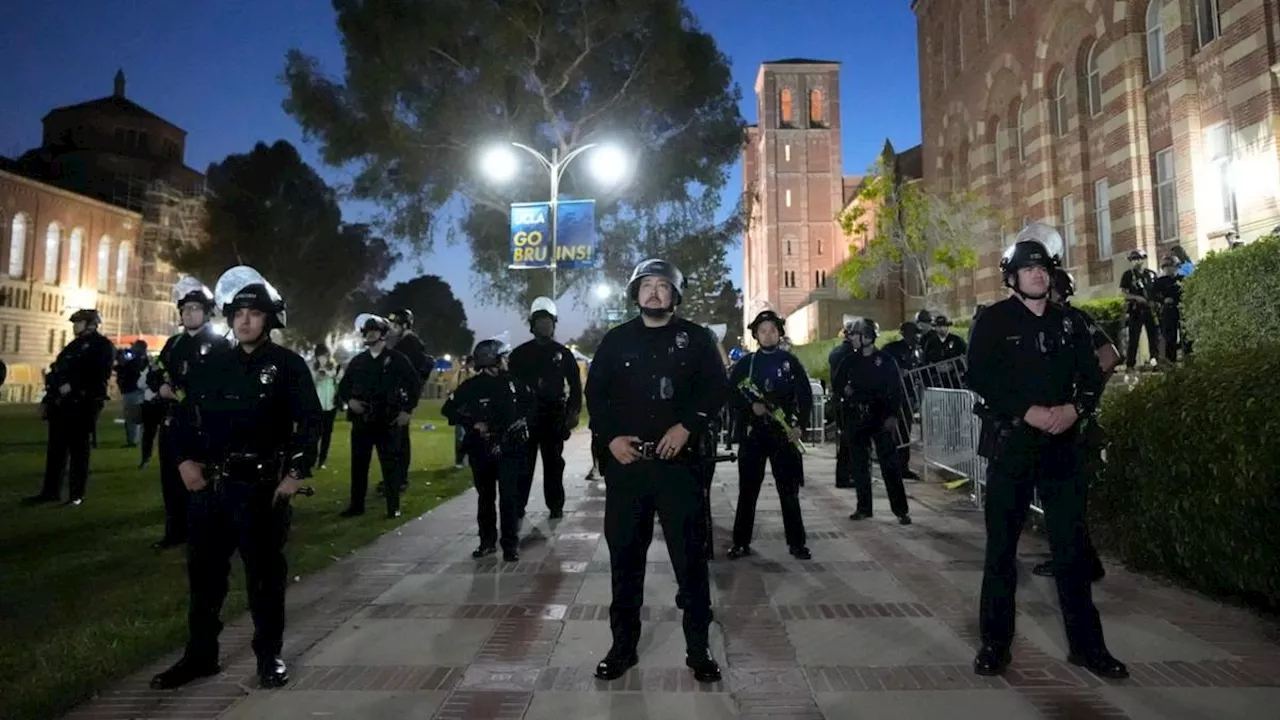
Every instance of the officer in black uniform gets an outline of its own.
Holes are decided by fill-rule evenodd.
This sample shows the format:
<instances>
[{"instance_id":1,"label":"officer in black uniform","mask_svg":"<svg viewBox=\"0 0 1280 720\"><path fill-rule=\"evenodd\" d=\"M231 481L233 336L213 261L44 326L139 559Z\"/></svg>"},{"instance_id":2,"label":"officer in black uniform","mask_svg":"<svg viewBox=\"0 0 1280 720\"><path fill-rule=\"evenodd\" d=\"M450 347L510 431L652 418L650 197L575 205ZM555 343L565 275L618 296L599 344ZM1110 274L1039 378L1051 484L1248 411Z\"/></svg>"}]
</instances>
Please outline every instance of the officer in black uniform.
<instances>
[{"instance_id":1,"label":"officer in black uniform","mask_svg":"<svg viewBox=\"0 0 1280 720\"><path fill-rule=\"evenodd\" d=\"M46 391L40 407L41 415L49 424L44 481L41 493L24 499L27 505L59 501L64 471L69 468L69 490L68 505L80 506L86 493L90 453L91 433L107 396L107 387L115 357L115 350L111 342L98 331L102 318L96 309L80 309L71 315L74 339L60 351L45 379Z\"/></svg>"},{"instance_id":2,"label":"officer in black uniform","mask_svg":"<svg viewBox=\"0 0 1280 720\"><path fill-rule=\"evenodd\" d=\"M1039 489L1055 570L1055 577L1070 650L1068 660L1106 678L1123 678L1128 672L1106 649L1099 615L1092 599L1084 513L1085 487L1077 434L1080 420L1096 410L1101 373L1086 327L1048 299L1051 273L1056 261L1033 228L1026 229L1000 260L1003 282L1015 295L989 307L976 325L968 356L968 384L983 400L979 453L989 461L984 511L987 535L980 617L981 647L973 663L976 674L1001 675L1011 661L1010 647L1014 636L1017 546L1034 490Z\"/></svg>"},{"instance_id":3,"label":"officer in black uniform","mask_svg":"<svg viewBox=\"0 0 1280 720\"><path fill-rule=\"evenodd\" d=\"M392 325L387 345L406 357L416 371L419 383L414 392L415 397L420 398L435 369L436 358L428 353L423 342L414 330L415 318L411 310L404 308L388 312L387 319ZM403 485L400 489L400 495L408 488L408 470L412 464L412 443L410 437L410 423L406 423L398 429L402 436L403 456L403 464L406 470L402 478ZM378 486L382 492L386 480Z\"/></svg>"},{"instance_id":4,"label":"officer in black uniform","mask_svg":"<svg viewBox=\"0 0 1280 720\"><path fill-rule=\"evenodd\" d=\"M213 357L230 348L229 341L212 331L211 322L215 306L214 294L198 280L190 276L184 276L175 284L173 293L179 312L183 331L169 338L159 353L155 372L148 374L148 386L156 392L163 409L159 441L161 489L165 512L164 536L152 546L159 550L187 543L188 491L178 470L178 432L183 423L177 415L182 412L191 373Z\"/></svg>"},{"instance_id":5,"label":"officer in black uniform","mask_svg":"<svg viewBox=\"0 0 1280 720\"><path fill-rule=\"evenodd\" d=\"M185 412L178 433L179 472L189 492L188 572L190 585L189 639L182 659L152 679L153 689L173 688L218 672L218 637L223 626L219 615L227 592L231 555L238 551L245 567L246 583L255 629L252 643L261 687L281 687L289 678L281 657L288 566L283 551L291 520L290 502L314 464L321 410L311 375L302 357L270 340L270 330L286 325L285 304L275 289L252 268L238 266L226 271L215 286L215 297L233 330L239 346L217 353L189 375Z\"/></svg>"},{"instance_id":6,"label":"officer in black uniform","mask_svg":"<svg viewBox=\"0 0 1280 720\"><path fill-rule=\"evenodd\" d=\"M362 314L356 318L356 331L362 334L366 349L351 359L337 389L336 402L347 406L351 430L351 469L350 502L341 517L363 516L368 488L368 475L373 453L376 447L384 481L387 519L400 518L400 490L407 485L408 436L404 430L409 424L419 399L420 380L416 370L406 356L386 346L391 323L386 319L373 314Z\"/></svg>"},{"instance_id":7,"label":"officer in black uniform","mask_svg":"<svg viewBox=\"0 0 1280 720\"><path fill-rule=\"evenodd\" d=\"M967 351L967 345L964 339L950 332L953 324L947 316L939 314L934 317L933 322L934 336L924 345L924 364L928 365L956 358L964 357Z\"/></svg>"},{"instance_id":8,"label":"officer in black uniform","mask_svg":"<svg viewBox=\"0 0 1280 720\"><path fill-rule=\"evenodd\" d=\"M687 652L686 662L699 682L718 682L721 670L710 654L708 633L711 616L708 567L705 555L701 485L692 466L699 462L688 450L725 402L728 381L712 334L700 326L675 315L685 283L679 270L664 260L652 259L641 262L633 272L628 286L629 298L639 306L640 316L611 329L602 340L589 372L586 395L592 430L608 440L610 456L606 487L605 536L610 552L613 599L609 613L614 644L595 670L598 679L615 680L636 664L647 552L652 540L654 513L659 517L683 601L683 623Z\"/></svg>"},{"instance_id":9,"label":"officer in black uniform","mask_svg":"<svg viewBox=\"0 0 1280 720\"><path fill-rule=\"evenodd\" d=\"M554 339L558 313L553 300L547 296L534 299L530 312L529 323L533 339L515 348L509 357L510 372L534 393L536 406L534 417L530 424L530 438L525 469L521 481L520 517L524 517L539 453L542 457L544 498L552 520L563 517L565 499L563 450L570 433L579 423L582 403L582 386L579 368L572 352Z\"/></svg>"},{"instance_id":10,"label":"officer in black uniform","mask_svg":"<svg viewBox=\"0 0 1280 720\"><path fill-rule=\"evenodd\" d=\"M828 356L828 365L829 377L834 380L835 375L844 358L851 354L855 354L859 351L853 344L851 333L854 325L858 318L847 314L843 319L842 332L843 340L832 349ZM838 451L836 462L836 478L835 487L840 488L853 488L848 465L848 453ZM837 430L841 438L837 443L844 443L843 420L842 414L838 410L835 414Z\"/></svg>"},{"instance_id":11,"label":"officer in black uniform","mask_svg":"<svg viewBox=\"0 0 1280 720\"><path fill-rule=\"evenodd\" d=\"M873 319L857 318L852 323L849 334L856 351L846 356L833 375L832 394L839 399L842 428L838 452L848 457L848 469L857 498L856 511L849 516L854 521L872 517L871 449L874 444L891 510L904 526L912 523L898 459L897 446L895 440L903 404L906 400L902 391L898 368L891 355L874 347L879 328Z\"/></svg>"},{"instance_id":12,"label":"officer in black uniform","mask_svg":"<svg viewBox=\"0 0 1280 720\"><path fill-rule=\"evenodd\" d=\"M477 519L480 543L471 556L477 559L493 554L500 544L505 562L517 562L521 483L526 466L529 426L535 407L532 392L508 371L509 345L500 339L493 338L479 342L473 351L472 362L477 374L467 379L449 396L441 411L450 424L465 429L463 444L478 495Z\"/></svg>"},{"instance_id":13,"label":"officer in black uniform","mask_svg":"<svg viewBox=\"0 0 1280 720\"><path fill-rule=\"evenodd\" d=\"M1149 353L1152 358L1158 358L1157 324L1152 309L1152 291L1156 278L1155 273L1146 267L1147 254L1144 250L1136 249L1127 254L1132 267L1122 274L1119 286L1125 301L1127 334L1126 365L1129 371L1133 371L1137 365L1138 341L1145 327Z\"/></svg>"},{"instance_id":14,"label":"officer in black uniform","mask_svg":"<svg viewBox=\"0 0 1280 720\"><path fill-rule=\"evenodd\" d=\"M893 358L898 367L906 396L903 411L899 413L899 447L897 453L898 467L904 479L919 480L919 476L910 468L911 430L915 413L918 409L919 401L914 383L909 380L908 372L924 365L923 352L920 345L918 325L907 321L899 327L901 338L886 344L882 349Z\"/></svg>"},{"instance_id":15,"label":"officer in black uniform","mask_svg":"<svg viewBox=\"0 0 1280 720\"><path fill-rule=\"evenodd\" d=\"M1177 259L1170 255L1161 262L1162 275L1154 280L1150 296L1158 309L1158 322L1163 344L1163 358L1170 363L1177 361L1181 331L1181 319L1180 304L1182 297L1182 277L1178 275L1179 264Z\"/></svg>"},{"instance_id":16,"label":"officer in black uniform","mask_svg":"<svg viewBox=\"0 0 1280 720\"><path fill-rule=\"evenodd\" d=\"M730 558L737 559L750 554L757 501L764 480L766 460L771 466L781 505L786 539L791 554L799 560L811 559L800 509L799 493L805 479L800 448L802 422L812 414L813 398L808 377L800 361L794 355L778 348L785 324L783 319L773 310L758 313L748 328L759 345L759 350L749 354L736 364L730 377L730 401L739 418L739 491ZM774 413L780 413L790 429L784 429Z\"/></svg>"}]
</instances>

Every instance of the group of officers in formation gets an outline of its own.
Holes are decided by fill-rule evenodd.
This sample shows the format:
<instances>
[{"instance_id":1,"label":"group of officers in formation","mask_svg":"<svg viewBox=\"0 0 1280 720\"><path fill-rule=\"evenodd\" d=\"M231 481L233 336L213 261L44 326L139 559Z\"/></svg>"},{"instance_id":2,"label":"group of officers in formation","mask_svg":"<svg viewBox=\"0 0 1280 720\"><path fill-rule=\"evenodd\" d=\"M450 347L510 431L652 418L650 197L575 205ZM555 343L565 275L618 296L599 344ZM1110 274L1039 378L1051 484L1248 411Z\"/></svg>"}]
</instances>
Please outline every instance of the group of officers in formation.
<instances>
[{"instance_id":1,"label":"group of officers in formation","mask_svg":"<svg viewBox=\"0 0 1280 720\"><path fill-rule=\"evenodd\" d=\"M612 646L594 670L600 679L615 680L637 663L646 561L657 517L676 574L689 666L698 682L716 682L722 674L709 646L711 529L709 490L718 456L718 435L726 427L738 446L739 494L728 557L751 556L756 506L768 461L777 487L790 555L810 560L799 497L804 481L802 433L814 409L813 388L799 358L781 347L784 319L768 309L747 326L758 348L729 364L712 331L679 315L685 279L675 265L653 258L635 267L627 288L638 315L606 332L589 367L585 392L572 351L554 340L558 311L549 297L536 300L528 318L534 339L514 349L500 337L481 341L471 355L474 372L445 401L443 415L463 432L462 442L477 490L478 560L501 551L504 562L518 561L520 525L528 503L537 454L543 459L544 499L552 521L565 513L563 444L579 422L584 400L605 486L604 536L610 553ZM1000 674L1008 666L1014 630L1017 544L1035 489L1044 507L1052 557L1041 572L1055 578L1070 647L1069 660L1107 678L1125 677L1127 670L1106 648L1090 585L1102 575L1083 520L1090 451L1085 439L1115 348L1088 315L1070 306L1071 279L1060 266L1061 235L1038 222L1026 227L999 262L1008 298L987 307L974 323L968 343L949 332L948 318L924 314L902 328L902 339L877 349L878 325L870 317L846 320L843 341L829 357L839 443L836 485L855 490L857 521L873 517L870 463L874 447L893 514L903 526L912 523L905 491L912 395L901 375L914 366L965 356L968 386L981 397L982 455L989 460L985 507L987 539L980 617L982 643L973 665L978 674ZM218 638L231 554L238 550L246 569L260 684L278 688L289 679L281 654L287 572L283 547L290 523L290 501L314 469L322 413L311 371L302 357L272 341L270 331L286 325L285 302L253 268L228 269L212 292L192 279L176 292L183 327L162 352L157 390L170 404L161 438L168 516L184 518L190 582L189 640L181 660L152 680L156 688L172 688L218 672ZM408 427L431 365L407 313L357 318L366 349L350 361L336 393L352 421L352 496L344 516L363 513L371 453L378 450L389 517L399 515L399 496L407 485ZM72 499L83 498L88 449L86 414L104 395L110 343L96 333L97 313L83 310L72 317L77 337L58 359L61 370L44 402L50 425L50 472L38 501L58 498L62 465L71 454ZM215 308L227 319L234 343L218 337L208 324Z\"/></svg>"}]
</instances>

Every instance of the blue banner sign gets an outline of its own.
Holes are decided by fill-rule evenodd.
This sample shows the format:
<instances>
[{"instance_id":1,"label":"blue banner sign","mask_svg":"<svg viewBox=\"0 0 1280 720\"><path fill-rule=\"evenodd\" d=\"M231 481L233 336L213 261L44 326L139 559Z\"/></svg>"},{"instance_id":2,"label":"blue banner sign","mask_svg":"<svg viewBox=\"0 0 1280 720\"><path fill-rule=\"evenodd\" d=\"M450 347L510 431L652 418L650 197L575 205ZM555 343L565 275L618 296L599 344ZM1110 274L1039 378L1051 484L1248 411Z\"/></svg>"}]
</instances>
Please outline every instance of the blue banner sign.
<instances>
[{"instance_id":1,"label":"blue banner sign","mask_svg":"<svg viewBox=\"0 0 1280 720\"><path fill-rule=\"evenodd\" d=\"M555 262L558 269L577 269L595 267L597 238L595 224L594 200L565 200L557 203ZM511 204L510 213L511 269L535 269L551 267L552 245L549 202Z\"/></svg>"}]
</instances>

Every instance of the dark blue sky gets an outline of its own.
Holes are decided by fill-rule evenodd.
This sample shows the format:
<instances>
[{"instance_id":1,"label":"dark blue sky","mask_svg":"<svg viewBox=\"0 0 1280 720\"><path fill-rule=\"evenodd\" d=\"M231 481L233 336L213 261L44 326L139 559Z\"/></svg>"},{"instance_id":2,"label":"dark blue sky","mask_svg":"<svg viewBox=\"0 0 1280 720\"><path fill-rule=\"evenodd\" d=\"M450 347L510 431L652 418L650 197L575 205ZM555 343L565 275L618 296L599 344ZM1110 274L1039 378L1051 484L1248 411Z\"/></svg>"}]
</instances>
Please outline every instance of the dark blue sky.
<instances>
[{"instance_id":1,"label":"dark blue sky","mask_svg":"<svg viewBox=\"0 0 1280 720\"><path fill-rule=\"evenodd\" d=\"M330 4L321 0L185 3L166 0L64 0L50 3L10 2L0 27L0 48L4 49L5 71L0 74L0 154L14 156L40 142L40 119L50 108L108 95L116 67L126 70L129 97L188 131L187 164L199 170L229 154L248 151L256 141L283 138L295 143L332 183L347 177L340 171L320 166L314 148L304 146L298 126L280 109L284 92L279 80L285 50L294 46L319 57L331 73L342 70L339 41ZM899 149L918 143L920 132L915 27L908 0L687 0L701 22L732 61L735 79L743 89L743 114L750 123L755 121L754 79L760 62L789 57L810 57L842 61L844 171L851 174L863 171L888 136ZM419 265L448 279L463 302L479 338L509 328L514 340L527 336L519 314L482 306L469 284L470 259L464 247L440 246L433 255L405 264L392 275L396 281L414 276ZM560 335L565 340L578 332L584 321L565 316ZM736 169L725 199L732 203L741 187L741 173ZM736 280L740 284L741 250L730 251ZM360 219L363 209L348 206L347 219ZM565 306L563 315L580 314Z\"/></svg>"}]
</instances>

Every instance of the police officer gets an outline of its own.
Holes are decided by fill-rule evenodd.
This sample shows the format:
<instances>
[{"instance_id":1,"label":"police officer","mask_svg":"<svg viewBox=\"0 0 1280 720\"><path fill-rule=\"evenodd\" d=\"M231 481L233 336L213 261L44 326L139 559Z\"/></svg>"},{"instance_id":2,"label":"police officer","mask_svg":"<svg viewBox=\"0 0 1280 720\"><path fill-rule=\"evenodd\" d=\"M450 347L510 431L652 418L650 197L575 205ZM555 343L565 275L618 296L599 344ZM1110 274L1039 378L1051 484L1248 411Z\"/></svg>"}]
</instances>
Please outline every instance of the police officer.
<instances>
[{"instance_id":1,"label":"police officer","mask_svg":"<svg viewBox=\"0 0 1280 720\"><path fill-rule=\"evenodd\" d=\"M786 540L791 554L798 559L807 560L811 558L800 510L799 491L804 482L803 463L799 447L802 424L812 414L813 398L808 377L800 361L792 354L778 347L785 325L784 320L773 310L758 313L748 327L760 347L736 364L729 379L731 404L739 419L739 491L730 558L737 559L750 554L757 501L764 479L766 461L771 465L781 505ZM784 429L775 413L781 414L789 427Z\"/></svg>"},{"instance_id":2,"label":"police officer","mask_svg":"<svg viewBox=\"0 0 1280 720\"><path fill-rule=\"evenodd\" d=\"M391 328L387 343L390 348L395 350L406 357L414 368L419 382L414 392L415 396L420 398L429 381L436 364L436 358L428 353L423 342L414 330L415 320L413 312L405 307L390 312L387 316ZM407 470L411 465L412 447L409 422L398 428L402 437L403 461L406 472L402 477L403 484L400 490L401 495L407 488L408 479ZM383 483L378 486L380 490L385 487L385 478Z\"/></svg>"},{"instance_id":3,"label":"police officer","mask_svg":"<svg viewBox=\"0 0 1280 720\"><path fill-rule=\"evenodd\" d=\"M189 493L178 470L178 431L182 424L178 415L182 410L192 372L209 360L229 348L229 342L212 330L211 323L215 307L215 299L212 292L197 279L183 275L175 285L172 293L179 312L182 331L168 339L159 354L155 372L148 374L148 386L156 393L163 412L159 441L161 489L165 512L164 536L152 546L158 550L185 544L188 536L187 511Z\"/></svg>"},{"instance_id":4,"label":"police officer","mask_svg":"<svg viewBox=\"0 0 1280 720\"><path fill-rule=\"evenodd\" d=\"M115 351L111 342L98 331L102 318L96 309L80 309L71 314L74 339L60 351L45 379L46 391L40 406L41 415L49 424L44 481L41 493L24 499L27 505L59 501L64 471L69 468L69 490L68 505L79 506L84 500L88 476L91 436L96 419L107 397L107 387L115 357Z\"/></svg>"},{"instance_id":5,"label":"police officer","mask_svg":"<svg viewBox=\"0 0 1280 720\"><path fill-rule=\"evenodd\" d=\"M842 333L842 341L831 350L828 356L828 365L829 377L834 381L837 370L846 356L858 353L858 349L853 345L852 330L858 317L846 314L843 318ZM848 453L839 450L836 461L836 478L835 487L840 488L853 488L848 467ZM843 414L837 409L835 419L838 431L841 435L840 443L843 443Z\"/></svg>"},{"instance_id":6,"label":"police officer","mask_svg":"<svg viewBox=\"0 0 1280 720\"><path fill-rule=\"evenodd\" d=\"M1182 295L1182 277L1179 273L1179 261L1172 255L1165 258L1161 263L1162 275L1153 282L1151 296L1158 309L1158 320L1161 337L1163 338L1163 358L1170 363L1176 362L1179 348L1181 317L1180 306Z\"/></svg>"},{"instance_id":7,"label":"police officer","mask_svg":"<svg viewBox=\"0 0 1280 720\"><path fill-rule=\"evenodd\" d=\"M839 398L841 415L840 454L848 457L847 467L857 498L857 507L849 519L860 520L872 517L871 470L871 448L874 444L891 510L904 526L912 523L898 459L896 436L904 399L898 368L891 355L874 347L879 327L870 318L856 318L851 324L848 335L855 352L847 354L833 374L833 394Z\"/></svg>"},{"instance_id":8,"label":"police officer","mask_svg":"<svg viewBox=\"0 0 1280 720\"><path fill-rule=\"evenodd\" d=\"M898 467L904 479L919 480L919 476L910 468L911 434L912 422L919 402L914 383L910 381L908 373L923 365L923 352L920 345L918 328L915 323L905 322L899 328L901 338L886 344L882 349L893 358L898 367L906 395L903 411L899 413L899 447L897 453Z\"/></svg>"},{"instance_id":9,"label":"police officer","mask_svg":"<svg viewBox=\"0 0 1280 720\"><path fill-rule=\"evenodd\" d=\"M727 402L721 413L725 446L730 450L733 449L738 432L737 423L738 418L732 407ZM728 353L728 363L726 367L726 372L732 371L733 366L746 355L741 347L734 347Z\"/></svg>"},{"instance_id":10,"label":"police officer","mask_svg":"<svg viewBox=\"0 0 1280 720\"><path fill-rule=\"evenodd\" d=\"M1146 330L1149 354L1153 359L1158 357L1156 321L1152 311L1152 291L1156 278L1155 273L1146 267L1147 254L1144 250L1136 249L1127 254L1132 267L1122 274L1119 286L1125 301L1127 334L1126 365L1130 372L1136 368L1138 349L1138 341L1144 328Z\"/></svg>"},{"instance_id":11,"label":"police officer","mask_svg":"<svg viewBox=\"0 0 1280 720\"><path fill-rule=\"evenodd\" d=\"M1010 648L1014 634L1017 545L1034 491L1039 488L1053 559L1057 587L1070 649L1068 660L1106 678L1127 677L1127 668L1108 653L1099 616L1092 599L1084 514L1085 487L1077 438L1079 421L1095 411L1102 375L1086 328L1048 299L1054 258L1033 229L1028 229L1005 253L1001 261L1003 282L1015 295L988 307L976 325L968 356L968 384L984 401L979 452L989 461L985 503L987 542L981 597L980 628L982 645L973 663L976 674L1001 675L1011 661Z\"/></svg>"},{"instance_id":12,"label":"police officer","mask_svg":"<svg viewBox=\"0 0 1280 720\"><path fill-rule=\"evenodd\" d=\"M628 285L629 298L640 308L640 316L611 329L602 340L589 372L586 395L592 429L608 440L610 456L606 487L605 536L609 548L613 594L609 615L614 644L595 670L598 678L612 681L636 664L647 552L652 540L654 513L658 514L683 600L683 625L687 651L686 662L698 682L718 682L721 670L710 654L708 632L711 616L708 567L704 551L702 491L692 466L699 461L688 452L694 434L702 432L724 403L728 382L712 335L700 326L675 315L685 285L680 270L662 259L649 259L636 265Z\"/></svg>"},{"instance_id":13,"label":"police officer","mask_svg":"<svg viewBox=\"0 0 1280 720\"><path fill-rule=\"evenodd\" d=\"M565 464L563 458L564 443L579 422L582 403L582 386L579 368L572 351L554 339L558 314L554 301L547 297L537 297L530 308L529 324L533 339L515 348L509 359L511 373L534 393L536 404L534 418L530 425L530 438L525 469L521 482L520 516L524 517L539 453L542 457L544 498L552 520L563 517L565 498L563 476Z\"/></svg>"},{"instance_id":14,"label":"police officer","mask_svg":"<svg viewBox=\"0 0 1280 720\"><path fill-rule=\"evenodd\" d=\"M450 424L465 430L463 443L478 495L477 523L480 544L471 555L477 559L493 554L500 544L505 562L518 562L518 537L522 479L526 468L529 424L536 408L532 392L508 371L509 345L501 339L493 338L482 341L473 349L472 362L477 374L465 380L449 397L441 410Z\"/></svg>"},{"instance_id":15,"label":"police officer","mask_svg":"<svg viewBox=\"0 0 1280 720\"><path fill-rule=\"evenodd\" d=\"M362 334L366 349L351 360L337 389L337 402L346 404L351 425L351 493L349 506L341 514L342 518L364 515L370 463L376 447L383 477L387 519L400 517L400 492L407 484L408 435L403 430L407 427L418 404L420 384L417 372L406 356L386 346L391 324L386 318L366 313L356 317L356 331Z\"/></svg>"},{"instance_id":16,"label":"police officer","mask_svg":"<svg viewBox=\"0 0 1280 720\"><path fill-rule=\"evenodd\" d=\"M928 365L946 361L951 359L964 357L967 350L967 344L963 339L949 331L953 324L947 316L939 314L934 317L933 322L934 335L924 346L924 364Z\"/></svg>"},{"instance_id":17,"label":"police officer","mask_svg":"<svg viewBox=\"0 0 1280 720\"><path fill-rule=\"evenodd\" d=\"M301 356L271 341L270 330L286 327L285 304L275 289L252 268L238 265L224 273L215 286L215 297L233 330L238 346L218 353L189 375L186 402L191 410L180 414L178 458L180 475L191 494L187 570L190 584L189 639L182 659L150 681L153 689L173 688L218 672L218 638L222 625L219 615L228 589L229 558L237 550L245 566L246 583L255 629L252 643L261 687L281 687L289 678L281 656L288 566L283 551L291 520L290 500L313 467L320 407L310 372Z\"/></svg>"}]
</instances>

